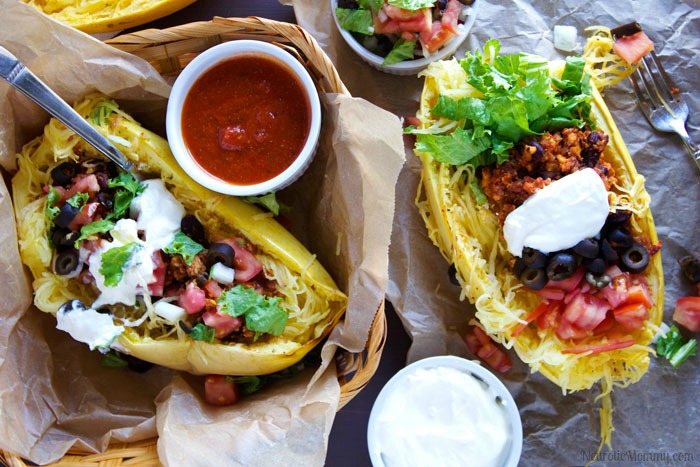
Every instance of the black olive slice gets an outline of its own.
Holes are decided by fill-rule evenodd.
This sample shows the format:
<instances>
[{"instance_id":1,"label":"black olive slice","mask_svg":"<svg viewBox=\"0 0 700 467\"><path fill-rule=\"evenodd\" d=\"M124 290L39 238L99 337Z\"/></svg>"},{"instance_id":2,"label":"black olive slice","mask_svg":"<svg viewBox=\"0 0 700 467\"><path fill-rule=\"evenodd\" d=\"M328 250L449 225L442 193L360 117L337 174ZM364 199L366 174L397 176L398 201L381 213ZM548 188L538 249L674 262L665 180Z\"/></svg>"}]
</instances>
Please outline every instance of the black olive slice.
<instances>
[{"instance_id":1,"label":"black olive slice","mask_svg":"<svg viewBox=\"0 0 700 467\"><path fill-rule=\"evenodd\" d=\"M58 247L65 246L72 246L75 242L80 236L80 231L72 231L66 228L58 228L53 231L51 238L53 244Z\"/></svg>"},{"instance_id":2,"label":"black olive slice","mask_svg":"<svg viewBox=\"0 0 700 467\"><path fill-rule=\"evenodd\" d=\"M603 239L600 244L601 250L601 256L606 262L614 264L618 262L619 258L618 254L607 239Z\"/></svg>"},{"instance_id":3,"label":"black olive slice","mask_svg":"<svg viewBox=\"0 0 700 467\"><path fill-rule=\"evenodd\" d=\"M197 218L193 215L187 215L182 218L181 224L181 231L186 235L196 242L206 246L206 239L205 230L203 226Z\"/></svg>"},{"instance_id":4,"label":"black olive slice","mask_svg":"<svg viewBox=\"0 0 700 467\"><path fill-rule=\"evenodd\" d=\"M529 268L525 268L521 274L519 278L522 284L526 287L532 290L540 290L546 285L548 281L546 272L542 269Z\"/></svg>"},{"instance_id":5,"label":"black olive slice","mask_svg":"<svg viewBox=\"0 0 700 467\"><path fill-rule=\"evenodd\" d=\"M71 183L77 172L77 167L75 163L69 162L63 162L51 170L50 174L52 181L53 185L61 186L66 187Z\"/></svg>"},{"instance_id":6,"label":"black olive slice","mask_svg":"<svg viewBox=\"0 0 700 467\"><path fill-rule=\"evenodd\" d=\"M233 262L235 257L235 253L233 248L229 245L225 243L213 243L207 252L207 262L210 266L216 263L221 263L228 267L233 267Z\"/></svg>"},{"instance_id":7,"label":"black olive slice","mask_svg":"<svg viewBox=\"0 0 700 467\"><path fill-rule=\"evenodd\" d=\"M74 249L67 249L62 251L57 254L54 260L54 273L61 275L67 275L75 271L79 264L79 258L78 251Z\"/></svg>"},{"instance_id":8,"label":"black olive slice","mask_svg":"<svg viewBox=\"0 0 700 467\"><path fill-rule=\"evenodd\" d=\"M600 249L599 243L596 239L592 238L588 238L583 240L573 247L573 251L584 258L588 258L592 259L597 257Z\"/></svg>"},{"instance_id":9,"label":"black olive slice","mask_svg":"<svg viewBox=\"0 0 700 467\"><path fill-rule=\"evenodd\" d=\"M64 203L56 217L54 218L54 222L57 227L67 228L68 226L80 211L80 208L75 207L68 203Z\"/></svg>"},{"instance_id":10,"label":"black olive slice","mask_svg":"<svg viewBox=\"0 0 700 467\"><path fill-rule=\"evenodd\" d=\"M619 264L620 268L631 273L641 273L647 266L649 262L649 254L646 248L642 245L636 242L633 245L622 253Z\"/></svg>"},{"instance_id":11,"label":"black olive slice","mask_svg":"<svg viewBox=\"0 0 700 467\"><path fill-rule=\"evenodd\" d=\"M524 247L522 253L522 260L526 266L537 269L539 268L543 268L547 265L548 261L548 255L538 250L528 247Z\"/></svg>"},{"instance_id":12,"label":"black olive slice","mask_svg":"<svg viewBox=\"0 0 700 467\"><path fill-rule=\"evenodd\" d=\"M564 280L572 276L576 270L578 265L575 256L569 253L560 252L554 255L549 261L547 265L546 272L548 278L553 281L559 281Z\"/></svg>"},{"instance_id":13,"label":"black olive slice","mask_svg":"<svg viewBox=\"0 0 700 467\"><path fill-rule=\"evenodd\" d=\"M585 279L589 285L597 289L601 289L607 286L611 281L611 277L606 274L595 274L589 271L585 275Z\"/></svg>"},{"instance_id":14,"label":"black olive slice","mask_svg":"<svg viewBox=\"0 0 700 467\"><path fill-rule=\"evenodd\" d=\"M611 244L618 248L626 248L631 247L634 241L632 235L623 228L617 228L610 231L607 237Z\"/></svg>"},{"instance_id":15,"label":"black olive slice","mask_svg":"<svg viewBox=\"0 0 700 467\"><path fill-rule=\"evenodd\" d=\"M593 259L584 258L583 263L587 271L592 273L596 275L599 275L604 273L607 267L606 262L603 258L591 258Z\"/></svg>"}]
</instances>

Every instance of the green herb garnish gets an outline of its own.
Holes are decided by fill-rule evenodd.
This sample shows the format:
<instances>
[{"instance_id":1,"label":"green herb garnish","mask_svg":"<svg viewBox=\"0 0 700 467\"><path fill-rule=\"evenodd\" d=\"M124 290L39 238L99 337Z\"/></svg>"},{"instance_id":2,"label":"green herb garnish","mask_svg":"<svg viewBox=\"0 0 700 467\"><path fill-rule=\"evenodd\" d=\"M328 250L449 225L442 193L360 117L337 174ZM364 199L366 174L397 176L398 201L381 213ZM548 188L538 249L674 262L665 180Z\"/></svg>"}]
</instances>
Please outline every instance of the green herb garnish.
<instances>
[{"instance_id":1,"label":"green herb garnish","mask_svg":"<svg viewBox=\"0 0 700 467\"><path fill-rule=\"evenodd\" d=\"M197 323L191 330L189 334L190 337L195 340L208 342L211 343L214 341L215 333L215 329L207 325L201 323Z\"/></svg>"},{"instance_id":2,"label":"green herb garnish","mask_svg":"<svg viewBox=\"0 0 700 467\"><path fill-rule=\"evenodd\" d=\"M115 224L111 221L104 219L92 222L81 227L80 232L80 236L76 240L74 244L75 248L79 248L81 241L93 235L104 233L108 232L114 228Z\"/></svg>"},{"instance_id":3,"label":"green herb garnish","mask_svg":"<svg viewBox=\"0 0 700 467\"><path fill-rule=\"evenodd\" d=\"M670 330L663 336L658 338L656 344L656 351L659 356L666 357L675 369L685 360L697 354L698 344L696 339L692 339L685 341L676 325L671 325Z\"/></svg>"},{"instance_id":4,"label":"green herb garnish","mask_svg":"<svg viewBox=\"0 0 700 467\"><path fill-rule=\"evenodd\" d=\"M52 186L50 186L47 196L46 214L49 219L53 221L60 211L60 209L57 205L61 199L61 194Z\"/></svg>"},{"instance_id":5,"label":"green herb garnish","mask_svg":"<svg viewBox=\"0 0 700 467\"><path fill-rule=\"evenodd\" d=\"M118 188L115 193L113 205L114 209L112 213L106 218L111 219L117 219L123 216L128 210L134 198L146 189L146 185L141 183L130 173L121 172L119 175L109 180L108 185L111 188Z\"/></svg>"},{"instance_id":6,"label":"green herb garnish","mask_svg":"<svg viewBox=\"0 0 700 467\"><path fill-rule=\"evenodd\" d=\"M179 231L175 235L173 241L163 249L164 252L170 254L178 254L182 256L186 264L190 266L197 254L205 250L205 248L200 244L193 240L185 234Z\"/></svg>"},{"instance_id":7,"label":"green herb garnish","mask_svg":"<svg viewBox=\"0 0 700 467\"><path fill-rule=\"evenodd\" d=\"M430 154L435 160L455 165L469 164L475 167L507 161L510 149L519 141L529 136L571 127L581 128L586 125L594 127L591 117L591 89L588 76L584 71L585 61L579 57L568 57L561 78L551 78L548 60L538 56L524 53L500 56L500 42L492 38L485 44L483 52L468 53L459 63L467 75L466 82L480 92L481 96L456 99L440 96L431 111L433 115L458 122L459 127L449 134L431 134L415 130L417 151Z\"/></svg>"},{"instance_id":8,"label":"green herb garnish","mask_svg":"<svg viewBox=\"0 0 700 467\"><path fill-rule=\"evenodd\" d=\"M234 317L245 316L245 322L248 329L257 333L268 333L274 335L281 335L284 331L289 315L280 305L281 297L268 297L257 293L254 289L238 284L222 293L217 301L221 312Z\"/></svg>"},{"instance_id":9,"label":"green herb garnish","mask_svg":"<svg viewBox=\"0 0 700 467\"><path fill-rule=\"evenodd\" d=\"M104 282L106 286L113 287L117 286L123 277L123 272L132 256L144 247L139 242L132 242L122 246L109 249L102 254L101 265L99 273L104 276Z\"/></svg>"},{"instance_id":10,"label":"green herb garnish","mask_svg":"<svg viewBox=\"0 0 700 467\"><path fill-rule=\"evenodd\" d=\"M73 207L79 209L85 205L89 199L89 193L78 192L70 198L65 201Z\"/></svg>"}]
</instances>

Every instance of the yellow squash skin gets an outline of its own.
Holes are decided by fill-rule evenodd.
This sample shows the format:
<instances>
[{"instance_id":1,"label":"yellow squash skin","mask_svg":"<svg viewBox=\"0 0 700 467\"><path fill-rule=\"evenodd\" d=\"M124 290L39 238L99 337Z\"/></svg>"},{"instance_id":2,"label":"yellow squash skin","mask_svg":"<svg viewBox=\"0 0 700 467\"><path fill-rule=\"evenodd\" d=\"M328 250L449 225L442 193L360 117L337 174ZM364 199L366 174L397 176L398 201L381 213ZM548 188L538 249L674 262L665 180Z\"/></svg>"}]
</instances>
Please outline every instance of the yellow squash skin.
<instances>
[{"instance_id":1,"label":"yellow squash skin","mask_svg":"<svg viewBox=\"0 0 700 467\"><path fill-rule=\"evenodd\" d=\"M486 204L478 205L468 183L474 176L472 168L456 167L437 162L429 155L416 152L422 163L421 182L416 201L432 240L448 262L456 266L464 295L476 308L476 318L490 336L515 351L525 363L561 387L564 392L588 389L601 380L606 388L628 385L639 380L647 370L649 363L650 344L662 320L663 306L663 277L660 253L654 254L645 273L654 304L642 329L631 333L636 343L631 347L595 354L566 354L561 351L574 345L604 343L602 336L575 342L560 340L552 330L542 331L531 325L514 338L512 333L542 299L523 288L508 266L511 259L497 217ZM612 191L613 207L632 210L633 234L644 236L656 244L658 240L649 204L649 196L644 187L644 177L637 173L629 153L600 94L594 88L592 103L593 117L599 128L610 136L604 159L611 163L619 181ZM427 70L418 116L423 129L433 124L429 113L440 92L455 93L464 81L456 67L448 66L451 71L443 78L439 69ZM564 64L552 63L552 74L560 73Z\"/></svg>"},{"instance_id":2,"label":"yellow squash skin","mask_svg":"<svg viewBox=\"0 0 700 467\"><path fill-rule=\"evenodd\" d=\"M211 238L244 237L257 249L256 257L263 263L266 275L272 274L283 297L282 305L291 315L283 334L250 344L195 341L188 337L176 326L167 332L162 329L128 328L118 340L118 345L138 358L171 368L197 374L257 375L272 373L296 363L327 335L343 314L347 305L347 298L316 258L291 234L269 215L235 197L220 195L197 184L178 166L166 141L143 127L118 109L97 128L105 134L128 141L130 146L119 146L123 153L134 162L138 172L145 178L159 176L188 212L195 215L204 225ZM92 287L52 272L52 251L48 235L52 224L45 215L46 199L43 188L50 182L49 175L52 168L64 161L77 159L76 153L84 157L99 157L95 150L81 140L57 121L52 120L44 131L44 135L27 144L18 156L19 169L12 181L14 207L17 219L21 258L34 276L35 305L44 312L55 314L61 305L70 299L79 299L89 305L97 296ZM75 107L79 113L87 117L109 100L99 95L91 95Z\"/></svg>"},{"instance_id":3,"label":"yellow squash skin","mask_svg":"<svg viewBox=\"0 0 700 467\"><path fill-rule=\"evenodd\" d=\"M21 0L57 20L84 32L92 34L118 31L142 25L173 13L191 4L197 0L128 0L124 1L104 0Z\"/></svg>"}]
</instances>

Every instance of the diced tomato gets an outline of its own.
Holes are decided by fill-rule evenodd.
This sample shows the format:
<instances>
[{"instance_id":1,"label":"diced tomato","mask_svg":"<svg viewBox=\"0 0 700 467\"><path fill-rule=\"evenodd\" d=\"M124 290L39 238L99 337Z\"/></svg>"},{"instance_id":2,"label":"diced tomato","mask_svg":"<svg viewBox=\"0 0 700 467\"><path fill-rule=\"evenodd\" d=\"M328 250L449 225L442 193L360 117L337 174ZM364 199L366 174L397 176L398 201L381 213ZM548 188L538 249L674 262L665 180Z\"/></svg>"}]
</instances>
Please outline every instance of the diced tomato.
<instances>
[{"instance_id":1,"label":"diced tomato","mask_svg":"<svg viewBox=\"0 0 700 467\"><path fill-rule=\"evenodd\" d=\"M644 322L649 316L647 307L642 303L628 303L613 310L614 318L625 330L630 331L636 330L642 328Z\"/></svg>"},{"instance_id":2,"label":"diced tomato","mask_svg":"<svg viewBox=\"0 0 700 467\"><path fill-rule=\"evenodd\" d=\"M554 305L550 303L545 302L541 302L525 319L526 323L521 323L513 332L511 337L515 337L518 335L526 328L528 324L536 320L540 316L550 310Z\"/></svg>"},{"instance_id":3,"label":"diced tomato","mask_svg":"<svg viewBox=\"0 0 700 467\"><path fill-rule=\"evenodd\" d=\"M408 10L392 5L384 4L383 9L387 16L398 23L402 32L414 32L429 31L431 28L432 15L430 7L417 10Z\"/></svg>"},{"instance_id":4,"label":"diced tomato","mask_svg":"<svg viewBox=\"0 0 700 467\"><path fill-rule=\"evenodd\" d=\"M166 266L162 259L160 251L154 251L151 256L154 268L153 272L154 280L148 284L148 291L150 295L159 297L163 296L166 271Z\"/></svg>"},{"instance_id":5,"label":"diced tomato","mask_svg":"<svg viewBox=\"0 0 700 467\"><path fill-rule=\"evenodd\" d=\"M629 291L629 275L623 272L622 274L612 277L610 284L598 291L597 296L605 299L613 309L628 301Z\"/></svg>"},{"instance_id":6,"label":"diced tomato","mask_svg":"<svg viewBox=\"0 0 700 467\"><path fill-rule=\"evenodd\" d=\"M206 292L197 286L195 282L190 282L183 293L178 298L178 305L184 309L187 314L196 314L202 311L206 304Z\"/></svg>"},{"instance_id":7,"label":"diced tomato","mask_svg":"<svg viewBox=\"0 0 700 467\"><path fill-rule=\"evenodd\" d=\"M375 33L380 34L401 34L402 30L399 22L390 18L382 21L379 16L374 16L374 27Z\"/></svg>"},{"instance_id":8,"label":"diced tomato","mask_svg":"<svg viewBox=\"0 0 700 467\"><path fill-rule=\"evenodd\" d=\"M647 309L653 307L653 301L650 293L648 287L645 282L633 279L632 284L628 290L628 295L627 302L632 303L643 303Z\"/></svg>"},{"instance_id":9,"label":"diced tomato","mask_svg":"<svg viewBox=\"0 0 700 467\"><path fill-rule=\"evenodd\" d=\"M218 311L208 311L202 314L202 318L205 324L215 329L215 337L220 339L225 337L235 331L239 330L243 324L243 320L238 317L234 317Z\"/></svg>"},{"instance_id":10,"label":"diced tomato","mask_svg":"<svg viewBox=\"0 0 700 467\"><path fill-rule=\"evenodd\" d=\"M569 302L566 306L563 313L563 320L568 322L583 330L593 330L605 319L607 311L612 307L603 299L584 293L580 293Z\"/></svg>"},{"instance_id":11,"label":"diced tomato","mask_svg":"<svg viewBox=\"0 0 700 467\"><path fill-rule=\"evenodd\" d=\"M632 35L623 37L616 40L613 45L613 52L626 62L631 65L638 63L646 54L654 50L654 44L642 30Z\"/></svg>"},{"instance_id":12,"label":"diced tomato","mask_svg":"<svg viewBox=\"0 0 700 467\"><path fill-rule=\"evenodd\" d=\"M206 402L213 405L221 406L234 405L240 398L237 386L236 385L232 378L222 375L207 375L205 378L205 398Z\"/></svg>"},{"instance_id":13,"label":"diced tomato","mask_svg":"<svg viewBox=\"0 0 700 467\"><path fill-rule=\"evenodd\" d=\"M204 290L214 299L218 299L221 294L223 293L223 289L221 287L217 282L213 280L209 280L204 286Z\"/></svg>"},{"instance_id":14,"label":"diced tomato","mask_svg":"<svg viewBox=\"0 0 700 467\"><path fill-rule=\"evenodd\" d=\"M414 114L414 115L403 116L404 123L404 126L411 126L418 127L420 124L420 119Z\"/></svg>"},{"instance_id":15,"label":"diced tomato","mask_svg":"<svg viewBox=\"0 0 700 467\"><path fill-rule=\"evenodd\" d=\"M565 340L573 339L574 340L582 339L589 336L591 332L584 329L582 329L569 321L565 319L560 319L556 329L556 334L560 339Z\"/></svg>"},{"instance_id":16,"label":"diced tomato","mask_svg":"<svg viewBox=\"0 0 700 467\"><path fill-rule=\"evenodd\" d=\"M456 35L448 29L447 30L441 22L437 21L432 23L431 29L427 31L424 31L419 34L420 41L422 45L428 52L433 53L442 47L451 39Z\"/></svg>"},{"instance_id":17,"label":"diced tomato","mask_svg":"<svg viewBox=\"0 0 700 467\"><path fill-rule=\"evenodd\" d=\"M603 335L607 334L610 330L614 328L616 324L612 310L609 310L606 314L605 319L597 326L593 330L593 335Z\"/></svg>"},{"instance_id":18,"label":"diced tomato","mask_svg":"<svg viewBox=\"0 0 700 467\"><path fill-rule=\"evenodd\" d=\"M700 332L700 297L694 296L677 299L675 308L672 319L677 322L689 330L695 332Z\"/></svg>"},{"instance_id":19,"label":"diced tomato","mask_svg":"<svg viewBox=\"0 0 700 467\"><path fill-rule=\"evenodd\" d=\"M250 280L262 271L263 267L261 262L247 249L236 239L226 239L218 241L228 244L234 249L235 255L234 259L235 281L239 283L243 283Z\"/></svg>"},{"instance_id":20,"label":"diced tomato","mask_svg":"<svg viewBox=\"0 0 700 467\"><path fill-rule=\"evenodd\" d=\"M578 354L588 352L592 355L600 353L624 348L629 347L635 344L634 338L627 336L618 340L614 340L598 344L584 344L571 347L562 350L562 353L567 354L569 353L574 354Z\"/></svg>"},{"instance_id":21,"label":"diced tomato","mask_svg":"<svg viewBox=\"0 0 700 467\"><path fill-rule=\"evenodd\" d=\"M571 292L575 290L579 285L585 274L585 267L581 266L575 271L573 275L566 279L558 281L548 281L545 287L548 288L554 288L563 290L567 292Z\"/></svg>"},{"instance_id":22,"label":"diced tomato","mask_svg":"<svg viewBox=\"0 0 700 467\"><path fill-rule=\"evenodd\" d=\"M78 213L69 224L68 227L71 231L77 231L83 226L90 223L94 220L96 214L100 203L94 202L84 205Z\"/></svg>"},{"instance_id":23,"label":"diced tomato","mask_svg":"<svg viewBox=\"0 0 700 467\"><path fill-rule=\"evenodd\" d=\"M444 28L454 34L459 34L458 26L458 22L459 16L463 8L462 3L458 0L449 0L448 4L443 13L441 21Z\"/></svg>"},{"instance_id":24,"label":"diced tomato","mask_svg":"<svg viewBox=\"0 0 700 467\"><path fill-rule=\"evenodd\" d=\"M62 192L61 200L64 201L79 193L87 193L92 198L96 193L100 191L100 187L97 178L95 174L84 174L76 177L72 186L67 190ZM58 189L58 186L53 188Z\"/></svg>"},{"instance_id":25,"label":"diced tomato","mask_svg":"<svg viewBox=\"0 0 700 467\"><path fill-rule=\"evenodd\" d=\"M494 341L479 327L475 326L472 330L465 335L464 339L470 351L486 362L492 368L500 372L507 372L512 366L512 362L506 353L496 345Z\"/></svg>"},{"instance_id":26,"label":"diced tomato","mask_svg":"<svg viewBox=\"0 0 700 467\"><path fill-rule=\"evenodd\" d=\"M555 303L549 310L536 318L536 323L539 329L543 330L550 329L555 329L558 327L560 318L561 310L561 303Z\"/></svg>"}]
</instances>

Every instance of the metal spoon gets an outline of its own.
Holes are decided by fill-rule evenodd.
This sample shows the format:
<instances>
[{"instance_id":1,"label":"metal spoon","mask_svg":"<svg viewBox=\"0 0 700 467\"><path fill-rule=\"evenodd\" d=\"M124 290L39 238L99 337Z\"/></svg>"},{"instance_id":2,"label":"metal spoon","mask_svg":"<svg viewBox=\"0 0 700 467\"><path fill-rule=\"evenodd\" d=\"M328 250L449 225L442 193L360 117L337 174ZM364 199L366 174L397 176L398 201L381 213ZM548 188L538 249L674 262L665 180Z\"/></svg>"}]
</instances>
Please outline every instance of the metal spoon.
<instances>
[{"instance_id":1,"label":"metal spoon","mask_svg":"<svg viewBox=\"0 0 700 467\"><path fill-rule=\"evenodd\" d=\"M3 79L83 138L96 149L113 161L124 171L131 172L134 165L103 135L92 126L80 115L35 75L11 53L0 45L0 75Z\"/></svg>"}]
</instances>

